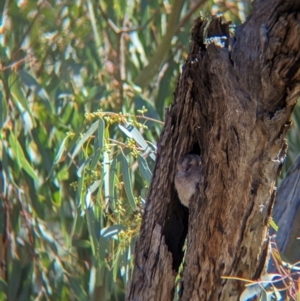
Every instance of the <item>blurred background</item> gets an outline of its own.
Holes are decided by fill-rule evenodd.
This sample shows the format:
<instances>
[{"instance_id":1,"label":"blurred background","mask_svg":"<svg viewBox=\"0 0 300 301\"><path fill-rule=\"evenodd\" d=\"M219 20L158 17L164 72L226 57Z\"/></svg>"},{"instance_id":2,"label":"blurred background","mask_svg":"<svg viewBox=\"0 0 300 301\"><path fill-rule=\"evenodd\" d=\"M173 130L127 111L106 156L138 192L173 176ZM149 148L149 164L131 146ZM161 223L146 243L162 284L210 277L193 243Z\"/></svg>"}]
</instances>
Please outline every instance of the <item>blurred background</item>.
<instances>
[{"instance_id":1,"label":"blurred background","mask_svg":"<svg viewBox=\"0 0 300 301\"><path fill-rule=\"evenodd\" d=\"M132 265L132 255L155 159L156 144L163 126L165 108L171 104L175 87L189 49L189 34L195 17L222 14L225 20L232 22L231 31L245 20L251 9L251 0L221 0L66 0L62 1L2 0L0 4L0 288L0 300L123 300ZM287 138L289 147L286 161L281 174L282 179L300 151L299 129L300 113L299 104L293 112L293 124Z\"/></svg>"}]
</instances>

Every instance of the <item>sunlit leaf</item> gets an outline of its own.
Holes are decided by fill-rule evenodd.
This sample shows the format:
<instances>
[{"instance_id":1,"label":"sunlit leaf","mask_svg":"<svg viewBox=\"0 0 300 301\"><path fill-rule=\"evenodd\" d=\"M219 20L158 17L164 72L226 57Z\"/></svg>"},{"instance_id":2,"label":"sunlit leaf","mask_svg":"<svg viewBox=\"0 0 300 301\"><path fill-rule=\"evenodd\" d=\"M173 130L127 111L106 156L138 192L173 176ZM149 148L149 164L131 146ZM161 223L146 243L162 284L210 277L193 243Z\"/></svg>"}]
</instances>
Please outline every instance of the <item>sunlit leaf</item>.
<instances>
[{"instance_id":1,"label":"sunlit leaf","mask_svg":"<svg viewBox=\"0 0 300 301\"><path fill-rule=\"evenodd\" d=\"M110 193L109 195L110 189L110 180L109 182L110 176L110 165L109 156L107 151L104 151L103 156L102 169L103 167L104 188L105 206L107 206L107 205L110 200Z\"/></svg>"},{"instance_id":2,"label":"sunlit leaf","mask_svg":"<svg viewBox=\"0 0 300 301\"><path fill-rule=\"evenodd\" d=\"M105 238L108 238L118 234L119 232L120 234L120 231L124 229L124 226L120 225L115 225L107 227L106 227L102 229L101 230L100 235Z\"/></svg>"},{"instance_id":3,"label":"sunlit leaf","mask_svg":"<svg viewBox=\"0 0 300 301\"><path fill-rule=\"evenodd\" d=\"M82 174L82 176L78 177L77 187L76 194L76 204L81 207L82 211L84 208L83 200L82 196L83 192L83 187L85 176L84 170L85 166L84 166Z\"/></svg>"},{"instance_id":4,"label":"sunlit leaf","mask_svg":"<svg viewBox=\"0 0 300 301\"><path fill-rule=\"evenodd\" d=\"M63 142L61 142L59 147L55 158L53 164L57 164L61 159L63 155L64 154L66 141L68 140L69 136L67 136L61 141Z\"/></svg>"},{"instance_id":5,"label":"sunlit leaf","mask_svg":"<svg viewBox=\"0 0 300 301\"><path fill-rule=\"evenodd\" d=\"M117 158L114 158L110 166L109 181L109 195L112 202L113 204L114 202L114 181L117 170L116 169L117 162Z\"/></svg>"},{"instance_id":6,"label":"sunlit leaf","mask_svg":"<svg viewBox=\"0 0 300 301\"><path fill-rule=\"evenodd\" d=\"M278 227L276 223L274 221L272 217L269 221L269 225L276 231L278 231Z\"/></svg>"},{"instance_id":7,"label":"sunlit leaf","mask_svg":"<svg viewBox=\"0 0 300 301\"><path fill-rule=\"evenodd\" d=\"M94 182L89 188L89 190L91 194L101 185L102 181L100 180L98 180Z\"/></svg>"},{"instance_id":8,"label":"sunlit leaf","mask_svg":"<svg viewBox=\"0 0 300 301\"><path fill-rule=\"evenodd\" d=\"M138 130L131 124L127 124L126 127L119 125L119 128L130 138L134 139L143 150L147 153L149 153L149 156L154 160L155 160L155 156L148 144Z\"/></svg>"},{"instance_id":9,"label":"sunlit leaf","mask_svg":"<svg viewBox=\"0 0 300 301\"><path fill-rule=\"evenodd\" d=\"M97 130L99 121L97 121L93 123L88 130L81 138L76 145L75 149L73 150L72 157L73 158L77 155L79 151L82 147L85 142L91 137L96 130Z\"/></svg>"}]
</instances>

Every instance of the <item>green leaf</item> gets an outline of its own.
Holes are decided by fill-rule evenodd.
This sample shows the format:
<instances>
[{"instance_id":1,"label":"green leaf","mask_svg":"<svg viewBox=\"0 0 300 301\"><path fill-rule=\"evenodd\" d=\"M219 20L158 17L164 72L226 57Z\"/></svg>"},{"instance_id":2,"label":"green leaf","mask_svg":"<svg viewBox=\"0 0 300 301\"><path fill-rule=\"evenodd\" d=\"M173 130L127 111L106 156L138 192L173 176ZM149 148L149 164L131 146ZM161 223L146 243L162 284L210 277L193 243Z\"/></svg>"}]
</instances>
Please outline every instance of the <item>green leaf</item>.
<instances>
[{"instance_id":1,"label":"green leaf","mask_svg":"<svg viewBox=\"0 0 300 301\"><path fill-rule=\"evenodd\" d=\"M42 271L41 275L42 277L43 285L46 289L48 295L52 295L53 291L52 293L52 288L49 282L49 280L47 276L47 273L44 271Z\"/></svg>"},{"instance_id":2,"label":"green leaf","mask_svg":"<svg viewBox=\"0 0 300 301\"><path fill-rule=\"evenodd\" d=\"M74 159L74 158L77 154L83 145L93 134L97 129L98 128L99 120L95 122L90 126L90 127L86 133L84 134L76 145L75 149L73 151L72 155L72 159Z\"/></svg>"},{"instance_id":3,"label":"green leaf","mask_svg":"<svg viewBox=\"0 0 300 301\"><path fill-rule=\"evenodd\" d=\"M61 301L61 294L63 285L64 275L64 271L62 265L62 264L59 259L55 259L53 263L53 270L55 274L54 283L53 283L55 291L55 293Z\"/></svg>"},{"instance_id":4,"label":"green leaf","mask_svg":"<svg viewBox=\"0 0 300 301\"><path fill-rule=\"evenodd\" d=\"M48 175L51 171L51 169L53 164L52 159L53 161L52 153L50 147L45 142L47 138L47 132L45 133L43 129L44 128L38 127L33 128L31 131L32 136L37 148L36 151L42 159L42 166L45 170Z\"/></svg>"},{"instance_id":5,"label":"green leaf","mask_svg":"<svg viewBox=\"0 0 300 301\"><path fill-rule=\"evenodd\" d=\"M279 228L278 226L273 219L272 217L269 221L269 225L277 232Z\"/></svg>"},{"instance_id":6,"label":"green leaf","mask_svg":"<svg viewBox=\"0 0 300 301\"><path fill-rule=\"evenodd\" d=\"M79 167L77 171L77 175L78 177L82 177L84 171L86 166L87 166L87 165L91 160L94 154L93 154L87 158Z\"/></svg>"},{"instance_id":7,"label":"green leaf","mask_svg":"<svg viewBox=\"0 0 300 301\"><path fill-rule=\"evenodd\" d=\"M139 131L131 124L127 123L125 126L119 125L119 128L130 138L134 139L139 146L147 153L149 153L150 158L155 161L155 156L152 150Z\"/></svg>"},{"instance_id":8,"label":"green leaf","mask_svg":"<svg viewBox=\"0 0 300 301\"><path fill-rule=\"evenodd\" d=\"M7 187L8 189L7 181L4 170L3 164L4 163L0 161L0 195L6 195ZM2 226L0 222L0 233L2 233L1 230L5 230L1 228L5 226L4 225L3 223ZM0 217L5 213L0 211ZM1 221L1 217L0 219Z\"/></svg>"},{"instance_id":9,"label":"green leaf","mask_svg":"<svg viewBox=\"0 0 300 301\"><path fill-rule=\"evenodd\" d=\"M146 180L149 185L150 181L151 183L152 173L149 168L148 165L147 161L141 156L139 154L138 159L138 164L140 172L145 180Z\"/></svg>"},{"instance_id":10,"label":"green leaf","mask_svg":"<svg viewBox=\"0 0 300 301\"><path fill-rule=\"evenodd\" d=\"M98 250L98 240L96 235L95 226L96 221L93 210L94 209L90 208L86 210L87 226L88 226L89 236L91 244L92 252L94 256L97 256Z\"/></svg>"},{"instance_id":11,"label":"green leaf","mask_svg":"<svg viewBox=\"0 0 300 301\"><path fill-rule=\"evenodd\" d=\"M104 193L105 201L105 205L106 207L109 202L111 197L109 193L110 191L110 164L108 152L104 151L103 156L103 164L102 169L103 167L104 185Z\"/></svg>"},{"instance_id":12,"label":"green leaf","mask_svg":"<svg viewBox=\"0 0 300 301\"><path fill-rule=\"evenodd\" d=\"M19 190L19 188L15 182L12 174L9 169L8 161L7 150L7 149L4 143L2 143L3 150L2 151L2 166L6 176L9 180L12 185L18 190Z\"/></svg>"},{"instance_id":13,"label":"green leaf","mask_svg":"<svg viewBox=\"0 0 300 301\"><path fill-rule=\"evenodd\" d=\"M82 176L78 178L77 186L76 197L76 203L81 209L82 210L84 209L84 205L82 195L82 190L85 177L84 169L83 168L82 175ZM85 169L85 166L84 167Z\"/></svg>"},{"instance_id":14,"label":"green leaf","mask_svg":"<svg viewBox=\"0 0 300 301\"><path fill-rule=\"evenodd\" d=\"M117 170L116 166L117 164L118 158L114 158L110 166L109 181L109 195L111 202L111 203L114 209L114 181Z\"/></svg>"},{"instance_id":15,"label":"green leaf","mask_svg":"<svg viewBox=\"0 0 300 301\"><path fill-rule=\"evenodd\" d=\"M45 240L49 244L47 244L56 254L57 252L57 248L55 240L53 236L52 237L52 232L49 231L45 226L38 222L36 223L37 227L36 226L37 231L35 232L38 238L41 239L41 238Z\"/></svg>"},{"instance_id":16,"label":"green leaf","mask_svg":"<svg viewBox=\"0 0 300 301\"><path fill-rule=\"evenodd\" d=\"M3 297L3 300L7 300L4 298L6 297L7 287L8 289L7 283L3 280L5 279L0 278L0 300L2 300L1 297Z\"/></svg>"},{"instance_id":17,"label":"green leaf","mask_svg":"<svg viewBox=\"0 0 300 301\"><path fill-rule=\"evenodd\" d=\"M94 182L89 188L90 193L92 194L102 183L102 181L100 180L98 180Z\"/></svg>"},{"instance_id":18,"label":"green leaf","mask_svg":"<svg viewBox=\"0 0 300 301\"><path fill-rule=\"evenodd\" d=\"M130 33L130 37L132 44L132 48L136 51L132 51L132 53L136 53L137 52L139 54L144 65L146 65L148 64L148 60L146 54L144 50L144 46L141 42L139 36L137 32L132 32ZM136 61L135 64L138 69L139 68L141 67Z\"/></svg>"},{"instance_id":19,"label":"green leaf","mask_svg":"<svg viewBox=\"0 0 300 301\"><path fill-rule=\"evenodd\" d=\"M80 248L90 248L91 246L91 242L87 240L74 239L72 242L72 246Z\"/></svg>"},{"instance_id":20,"label":"green leaf","mask_svg":"<svg viewBox=\"0 0 300 301\"><path fill-rule=\"evenodd\" d=\"M20 113L23 113L24 108L26 112L30 115L32 124L33 124L34 128L36 125L35 121L33 117L32 112L29 106L28 101L24 94L24 93L21 88L21 83L19 78L16 73L11 73L8 80L8 83L10 87L10 92L14 103L18 109Z\"/></svg>"},{"instance_id":21,"label":"green leaf","mask_svg":"<svg viewBox=\"0 0 300 301\"><path fill-rule=\"evenodd\" d=\"M104 133L105 123L103 119L101 117L98 121L98 125L97 132L95 137L94 144L95 149L102 149L104 140Z\"/></svg>"},{"instance_id":22,"label":"green leaf","mask_svg":"<svg viewBox=\"0 0 300 301\"><path fill-rule=\"evenodd\" d=\"M66 275L68 279L69 284L74 295L77 299L78 300L88 300L88 297L82 286L79 281L75 278L71 276L66 274Z\"/></svg>"},{"instance_id":23,"label":"green leaf","mask_svg":"<svg viewBox=\"0 0 300 301\"><path fill-rule=\"evenodd\" d=\"M0 90L0 130L3 127L6 121L8 116L7 115L7 106L6 101L3 96L2 92Z\"/></svg>"},{"instance_id":24,"label":"green leaf","mask_svg":"<svg viewBox=\"0 0 300 301\"><path fill-rule=\"evenodd\" d=\"M91 170L94 170L96 168L97 162L98 164L102 151L101 153L101 149L97 149L95 153L93 153L93 156L92 154L89 166Z\"/></svg>"},{"instance_id":25,"label":"green leaf","mask_svg":"<svg viewBox=\"0 0 300 301\"><path fill-rule=\"evenodd\" d=\"M105 238L100 235L99 240L99 258L103 265L105 263L105 259L108 249L109 243L109 239ZM102 270L99 271L99 272L104 274L105 272ZM103 281L103 278L101 278L100 281Z\"/></svg>"},{"instance_id":26,"label":"green leaf","mask_svg":"<svg viewBox=\"0 0 300 301\"><path fill-rule=\"evenodd\" d=\"M133 210L137 209L136 208L136 205L135 200L133 194L130 176L129 175L129 169L127 161L123 153L121 153L121 168L123 179L125 190L128 200Z\"/></svg>"},{"instance_id":27,"label":"green leaf","mask_svg":"<svg viewBox=\"0 0 300 301\"><path fill-rule=\"evenodd\" d=\"M121 268L122 254L121 249L119 248L116 253L114 262L113 267L113 272L112 270L113 277L113 281L116 282L117 280L117 276L119 272L120 267Z\"/></svg>"},{"instance_id":28,"label":"green leaf","mask_svg":"<svg viewBox=\"0 0 300 301\"><path fill-rule=\"evenodd\" d=\"M55 156L54 163L52 164L56 164L59 163L61 158L64 153L66 141L68 140L69 136L66 136L60 144L60 145L57 152L56 157Z\"/></svg>"},{"instance_id":29,"label":"green leaf","mask_svg":"<svg viewBox=\"0 0 300 301\"><path fill-rule=\"evenodd\" d=\"M44 90L33 76L24 70L19 70L19 75L24 84L34 91L36 94L41 100L48 112L48 113L52 113L52 109L49 97L46 91Z\"/></svg>"},{"instance_id":30,"label":"green leaf","mask_svg":"<svg viewBox=\"0 0 300 301\"><path fill-rule=\"evenodd\" d=\"M14 153L16 159L18 163L19 167L23 168L27 173L27 174L35 180L39 179L38 178L30 164L27 160L25 156L22 148L20 144L17 139L11 131L10 130L9 141L10 145Z\"/></svg>"},{"instance_id":31,"label":"green leaf","mask_svg":"<svg viewBox=\"0 0 300 301\"><path fill-rule=\"evenodd\" d=\"M19 289L19 287L21 280L21 263L19 260L13 259L12 262L11 272L9 273L8 286L7 292L8 298L8 300L15 300Z\"/></svg>"},{"instance_id":32,"label":"green leaf","mask_svg":"<svg viewBox=\"0 0 300 301\"><path fill-rule=\"evenodd\" d=\"M94 151L95 151L90 163L90 169L93 170L95 169L96 165L98 162L101 155L104 142L104 130L105 124L103 120L104 119L99 119L99 122L97 132L94 141Z\"/></svg>"},{"instance_id":33,"label":"green leaf","mask_svg":"<svg viewBox=\"0 0 300 301\"><path fill-rule=\"evenodd\" d=\"M101 229L100 234L103 238L109 238L120 233L120 231L124 229L124 226L123 226L119 224L120 225L114 225Z\"/></svg>"}]
</instances>

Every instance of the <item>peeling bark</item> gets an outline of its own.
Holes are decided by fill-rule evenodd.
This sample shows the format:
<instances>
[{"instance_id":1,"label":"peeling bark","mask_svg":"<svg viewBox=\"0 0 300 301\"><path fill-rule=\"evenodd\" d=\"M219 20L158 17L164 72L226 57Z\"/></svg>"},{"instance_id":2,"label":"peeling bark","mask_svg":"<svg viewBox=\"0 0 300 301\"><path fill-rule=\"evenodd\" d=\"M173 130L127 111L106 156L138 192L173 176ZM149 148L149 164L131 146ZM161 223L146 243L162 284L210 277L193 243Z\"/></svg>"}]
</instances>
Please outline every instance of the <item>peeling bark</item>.
<instances>
[{"instance_id":1,"label":"peeling bark","mask_svg":"<svg viewBox=\"0 0 300 301\"><path fill-rule=\"evenodd\" d=\"M300 92L300 2L296 0L256 0L253 5L253 11L244 24L236 30L235 35L229 40L228 25L215 16L209 24L203 19L196 20L192 33L189 55L185 64L174 95L174 102L166 114L166 122L158 144L157 160L143 218L140 236L136 245L134 269L131 282L127 292L127 300L172 300L175 286L175 277L184 255L182 248L187 237L187 247L182 280L183 284L181 300L237 300L243 289L244 282L222 279L222 275L256 279L264 272L268 252L267 229L275 196L274 182L281 168L286 150L285 135L290 125L290 116ZM175 163L185 153L196 153L202 156L202 173L199 190L190 202L190 212L180 204L174 186ZM223 46L217 45L215 38L206 43L212 37L222 37Z\"/></svg>"}]
</instances>

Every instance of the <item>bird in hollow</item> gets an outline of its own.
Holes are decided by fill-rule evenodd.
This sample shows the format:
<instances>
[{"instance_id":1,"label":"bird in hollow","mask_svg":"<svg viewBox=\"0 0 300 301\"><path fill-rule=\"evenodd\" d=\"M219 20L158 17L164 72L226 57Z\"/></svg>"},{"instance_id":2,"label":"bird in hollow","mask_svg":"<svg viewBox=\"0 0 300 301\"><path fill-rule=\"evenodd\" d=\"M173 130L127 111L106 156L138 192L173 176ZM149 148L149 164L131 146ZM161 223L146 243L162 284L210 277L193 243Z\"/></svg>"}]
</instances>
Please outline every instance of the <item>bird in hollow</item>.
<instances>
[{"instance_id":1,"label":"bird in hollow","mask_svg":"<svg viewBox=\"0 0 300 301\"><path fill-rule=\"evenodd\" d=\"M179 160L176 167L175 181L175 185L179 198L181 202L184 206L189 207L189 203L191 198L195 193L200 181L201 169L201 159L199 155L193 154L184 154Z\"/></svg>"}]
</instances>

